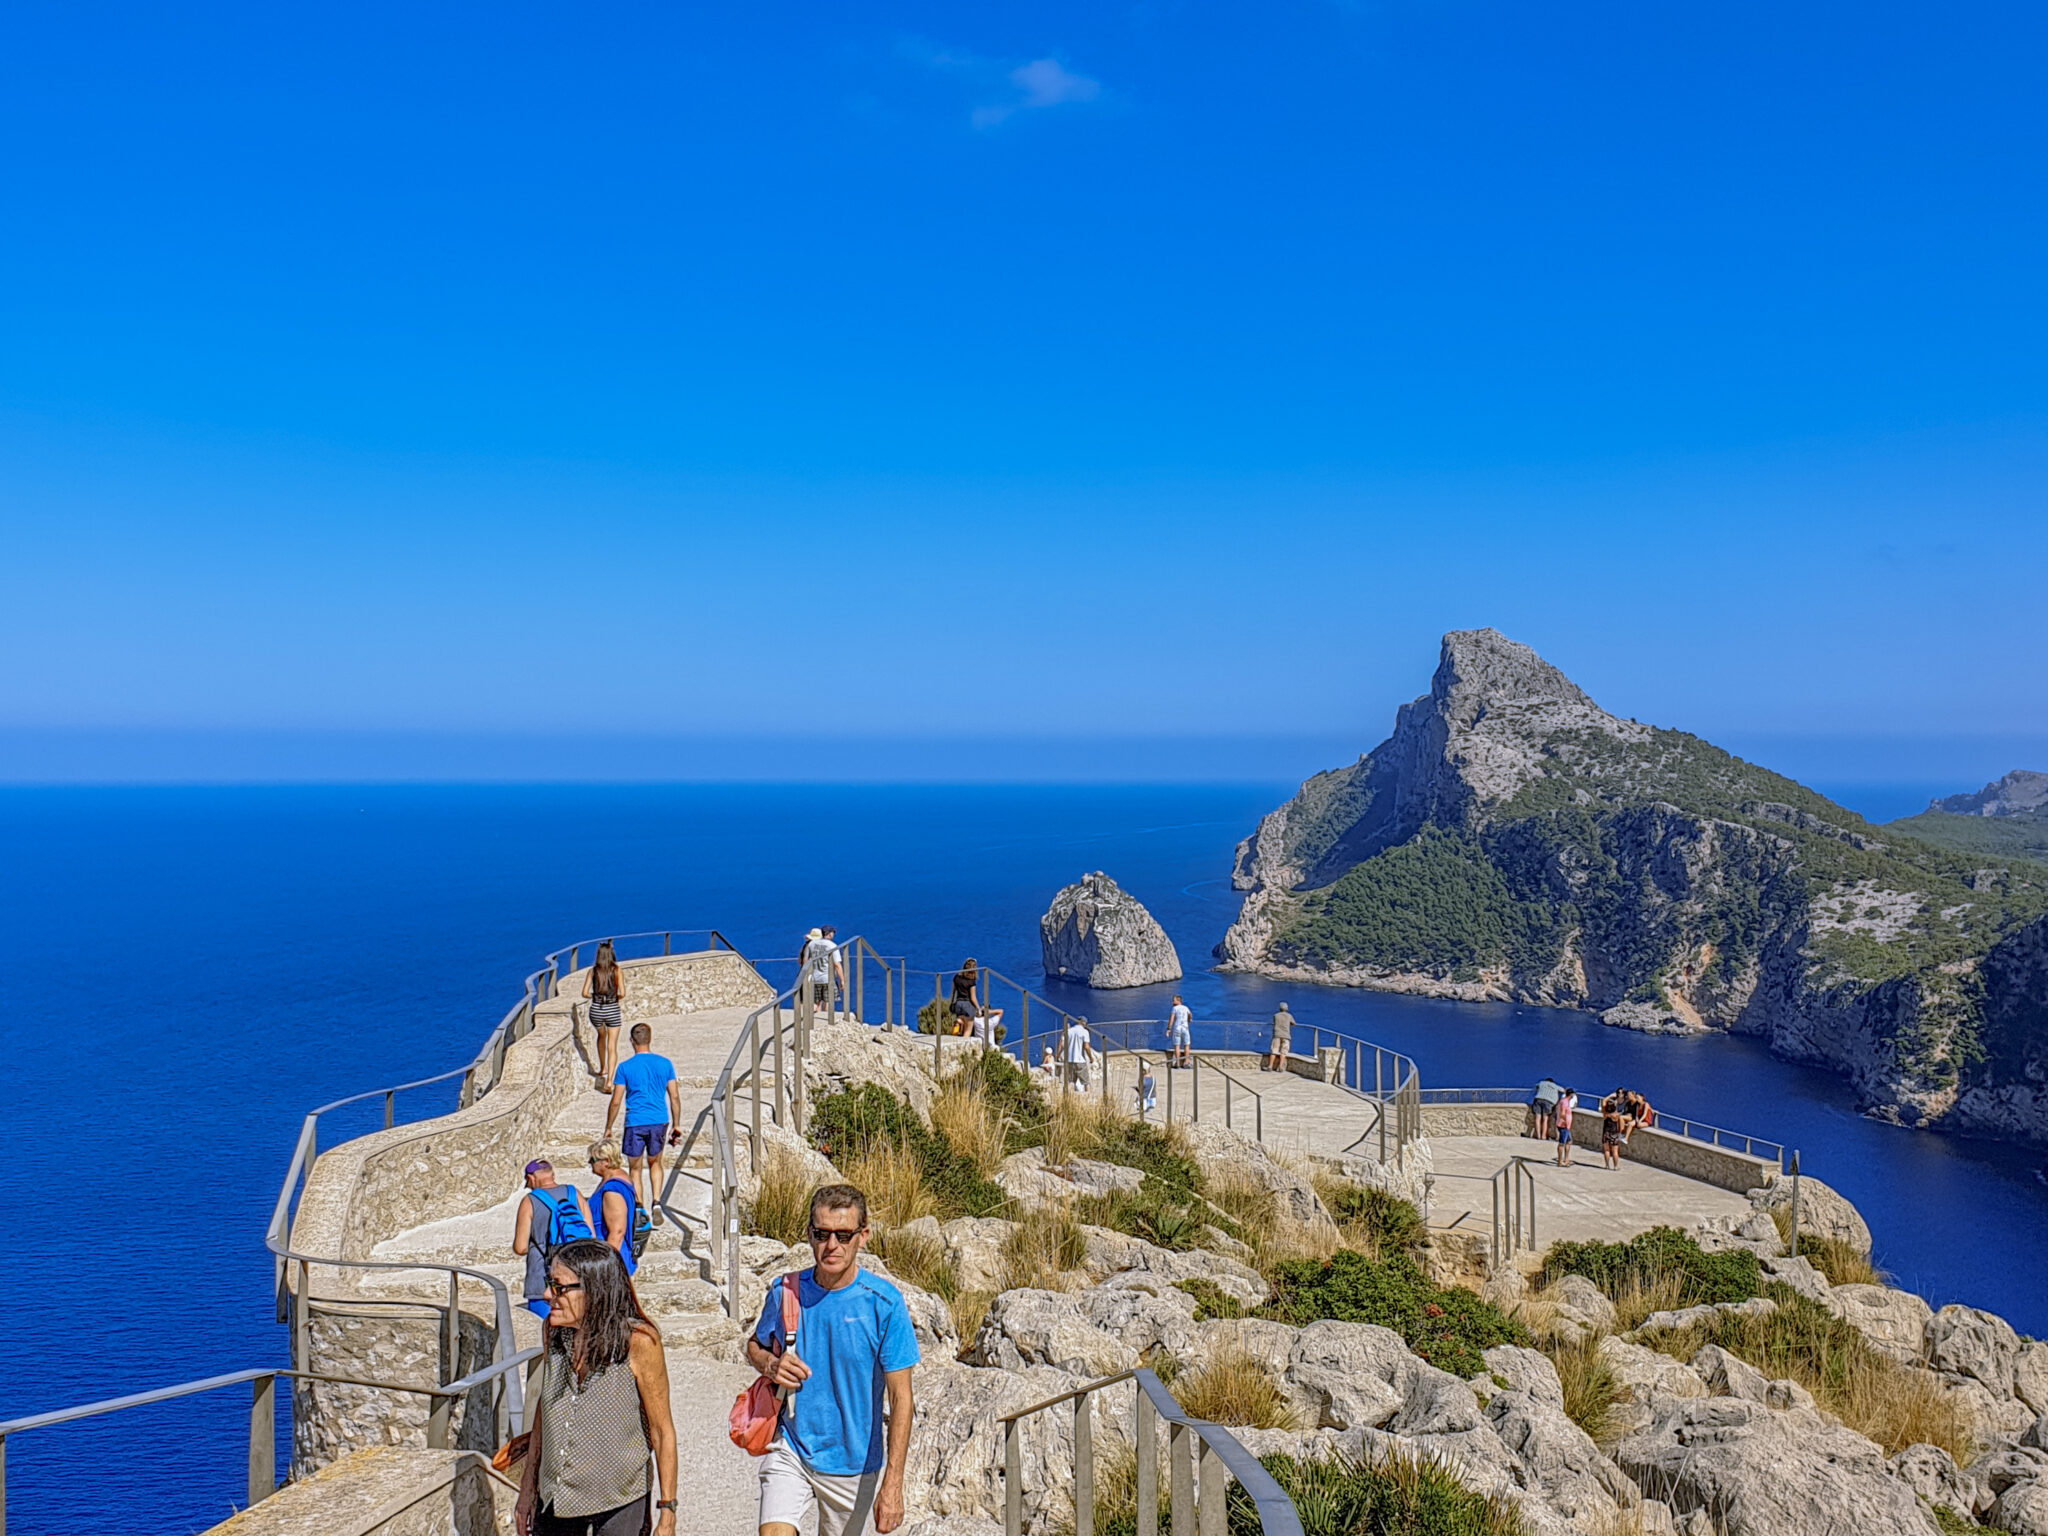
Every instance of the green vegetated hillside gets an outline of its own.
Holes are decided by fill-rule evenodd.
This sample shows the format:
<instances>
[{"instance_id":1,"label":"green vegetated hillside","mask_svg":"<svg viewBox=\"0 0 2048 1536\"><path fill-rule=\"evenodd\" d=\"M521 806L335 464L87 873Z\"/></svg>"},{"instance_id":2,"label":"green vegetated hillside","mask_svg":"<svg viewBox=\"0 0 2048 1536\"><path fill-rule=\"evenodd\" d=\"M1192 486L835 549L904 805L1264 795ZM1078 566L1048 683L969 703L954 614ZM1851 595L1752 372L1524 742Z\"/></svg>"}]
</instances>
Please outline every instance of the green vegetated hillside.
<instances>
[{"instance_id":1,"label":"green vegetated hillside","mask_svg":"<svg viewBox=\"0 0 2048 1536\"><path fill-rule=\"evenodd\" d=\"M1588 1007L1644 1004L1673 1027L1713 1025L1767 1036L1784 1054L1834 1063L1855 1076L1868 1106L1914 1123L1946 1118L1974 1085L1991 1128L2048 1136L2048 1023L2048 1001L2031 995L2048 969L2048 865L2032 857L2048 826L2031 815L1966 816L1935 812L1880 828L1794 781L1687 733L1612 718L1531 651L1486 630L1448 636L1431 694L1402 708L1393 737L1353 767L1318 776L1240 847L1237 877L1246 908L1217 952L1228 964L1423 991L1454 983L1470 994ZM1612 1022L1655 1023L1623 1011Z\"/></svg>"},{"instance_id":2,"label":"green vegetated hillside","mask_svg":"<svg viewBox=\"0 0 2048 1536\"><path fill-rule=\"evenodd\" d=\"M2003 817L1960 815L1931 810L1882 825L1885 836L1911 837L1967 856L1972 860L2021 860L2048 864L2048 818L2038 814Z\"/></svg>"},{"instance_id":3,"label":"green vegetated hillside","mask_svg":"<svg viewBox=\"0 0 2048 1536\"><path fill-rule=\"evenodd\" d=\"M1457 827L1426 825L1304 898L1297 917L1276 934L1270 954L1280 962L1438 971L1462 979L1499 966L1533 980L1557 967L1572 937L1611 978L1609 999L1663 1000L1671 982L1733 981L1758 957L1759 945L1820 900L1833 904L1808 947L1830 966L1826 981L1879 982L1971 955L2048 907L2048 868L1985 868L1983 857L1901 833L1899 824L1880 829L1808 788L1678 730L1651 729L1641 745L1591 731L1573 731L1542 744L1541 776L1499 806L1481 807ZM1864 884L1918 898L1914 911L1854 896ZM1674 976L1692 951L1696 974Z\"/></svg>"}]
</instances>

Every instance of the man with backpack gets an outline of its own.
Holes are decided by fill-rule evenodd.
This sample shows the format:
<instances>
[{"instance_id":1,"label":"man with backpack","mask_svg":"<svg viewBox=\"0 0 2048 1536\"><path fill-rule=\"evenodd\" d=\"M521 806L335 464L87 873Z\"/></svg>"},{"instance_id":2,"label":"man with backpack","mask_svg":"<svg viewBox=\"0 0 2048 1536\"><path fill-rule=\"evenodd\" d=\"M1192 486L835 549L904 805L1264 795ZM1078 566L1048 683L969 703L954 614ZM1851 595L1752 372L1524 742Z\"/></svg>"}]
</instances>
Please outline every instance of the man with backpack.
<instances>
[{"instance_id":1,"label":"man with backpack","mask_svg":"<svg viewBox=\"0 0 2048 1536\"><path fill-rule=\"evenodd\" d=\"M550 1161L539 1159L527 1163L525 1171L526 1196L519 1201L512 1244L513 1252L526 1259L524 1292L529 1309L545 1320L550 1309L547 1299L548 1263L553 1250L570 1241L594 1236L589 1207L580 1191L573 1186L559 1186Z\"/></svg>"},{"instance_id":2,"label":"man with backpack","mask_svg":"<svg viewBox=\"0 0 2048 1536\"><path fill-rule=\"evenodd\" d=\"M865 1196L853 1185L834 1184L815 1191L808 1232L814 1267L795 1276L794 1331L786 1326L784 1283L773 1284L744 1348L749 1362L784 1395L779 1425L760 1462L759 1536L797 1536L805 1511L816 1509L818 1536L854 1536L871 1528L885 1536L903 1522L905 1469L913 1410L911 1376L920 1352L906 1303L892 1283L859 1267L858 1256L868 1232Z\"/></svg>"},{"instance_id":3,"label":"man with backpack","mask_svg":"<svg viewBox=\"0 0 2048 1536\"><path fill-rule=\"evenodd\" d=\"M603 1134L609 1140L623 1110L624 1117L623 1152L630 1162L636 1184L644 1170L649 1182L641 1201L654 1226L664 1223L660 1206L662 1150L670 1135L671 1126L678 1126L683 1112L676 1072L669 1059L652 1051L652 1026L640 1021L630 1029L632 1055L614 1068L614 1085Z\"/></svg>"},{"instance_id":4,"label":"man with backpack","mask_svg":"<svg viewBox=\"0 0 2048 1536\"><path fill-rule=\"evenodd\" d=\"M620 1256L629 1277L637 1271L637 1261L648 1239L648 1222L628 1174L617 1143L607 1139L590 1144L587 1155L591 1169L600 1181L589 1200L596 1236L613 1248Z\"/></svg>"}]
</instances>

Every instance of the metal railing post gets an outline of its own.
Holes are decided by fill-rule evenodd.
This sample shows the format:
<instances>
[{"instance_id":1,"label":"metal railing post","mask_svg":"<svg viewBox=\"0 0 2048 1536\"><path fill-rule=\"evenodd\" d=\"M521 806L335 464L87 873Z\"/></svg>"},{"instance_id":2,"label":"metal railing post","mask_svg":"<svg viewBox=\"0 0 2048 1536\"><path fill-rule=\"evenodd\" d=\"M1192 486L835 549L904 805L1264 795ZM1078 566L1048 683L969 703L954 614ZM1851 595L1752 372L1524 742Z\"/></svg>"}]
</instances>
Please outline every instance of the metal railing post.
<instances>
[{"instance_id":1,"label":"metal railing post","mask_svg":"<svg viewBox=\"0 0 2048 1536\"><path fill-rule=\"evenodd\" d=\"M446 1373L437 1381L451 1381L459 1379L463 1374L460 1368L459 1274L451 1269L449 1276L447 1309L443 1322L443 1347Z\"/></svg>"},{"instance_id":2,"label":"metal railing post","mask_svg":"<svg viewBox=\"0 0 2048 1536\"><path fill-rule=\"evenodd\" d=\"M1004 1448L1004 1525L1006 1536L1022 1536L1022 1479L1020 1433L1020 1421L1012 1419L1005 1425Z\"/></svg>"},{"instance_id":3,"label":"metal railing post","mask_svg":"<svg viewBox=\"0 0 2048 1536\"><path fill-rule=\"evenodd\" d=\"M1203 1061L1199 1055L1191 1055L1192 1098L1191 1105L1191 1121L1199 1121L1200 1111L1200 1072Z\"/></svg>"},{"instance_id":4,"label":"metal railing post","mask_svg":"<svg viewBox=\"0 0 2048 1536\"><path fill-rule=\"evenodd\" d=\"M1074 1536L1093 1536L1094 1473L1092 1439L1092 1394L1082 1393L1074 1399L1074 1497L1075 1501Z\"/></svg>"},{"instance_id":5,"label":"metal railing post","mask_svg":"<svg viewBox=\"0 0 2048 1536\"><path fill-rule=\"evenodd\" d=\"M1200 1454L1200 1493L1198 1506L1199 1536L1226 1536L1226 1515L1225 1468L1221 1457L1205 1444L1198 1443Z\"/></svg>"},{"instance_id":6,"label":"metal railing post","mask_svg":"<svg viewBox=\"0 0 2048 1536\"><path fill-rule=\"evenodd\" d=\"M1165 1114L1165 1123L1170 1126L1174 1121L1174 1064L1169 1053L1165 1084L1166 1093Z\"/></svg>"},{"instance_id":7,"label":"metal railing post","mask_svg":"<svg viewBox=\"0 0 2048 1536\"><path fill-rule=\"evenodd\" d=\"M756 1178L760 1177L762 1166L761 1087L761 1052L759 1036L758 1012L749 1016L749 1075L751 1092L750 1158Z\"/></svg>"},{"instance_id":8,"label":"metal railing post","mask_svg":"<svg viewBox=\"0 0 2048 1536\"><path fill-rule=\"evenodd\" d=\"M672 935L670 932L664 932L663 937L663 948L662 953L664 957L671 955L672 951L671 945Z\"/></svg>"},{"instance_id":9,"label":"metal railing post","mask_svg":"<svg viewBox=\"0 0 2048 1536\"><path fill-rule=\"evenodd\" d=\"M942 1077L943 1045L947 1020L942 995L940 975L934 971L934 1008L935 1016L934 1047L934 1079Z\"/></svg>"},{"instance_id":10,"label":"metal railing post","mask_svg":"<svg viewBox=\"0 0 2048 1536\"><path fill-rule=\"evenodd\" d=\"M1233 1103L1232 1080L1226 1072L1224 1081L1225 1091L1225 1120L1226 1128L1233 1128Z\"/></svg>"},{"instance_id":11,"label":"metal railing post","mask_svg":"<svg viewBox=\"0 0 2048 1536\"><path fill-rule=\"evenodd\" d=\"M275 1375L264 1375L256 1378L252 1385L247 1471L248 1504L252 1506L275 1492Z\"/></svg>"},{"instance_id":12,"label":"metal railing post","mask_svg":"<svg viewBox=\"0 0 2048 1536\"><path fill-rule=\"evenodd\" d=\"M1158 1536L1158 1454L1155 1407L1141 1386L1135 1393L1134 1428L1136 1499L1136 1536Z\"/></svg>"},{"instance_id":13,"label":"metal railing post","mask_svg":"<svg viewBox=\"0 0 2048 1536\"><path fill-rule=\"evenodd\" d=\"M395 1109L395 1090L384 1093L384 1108L383 1127L387 1130L393 1128Z\"/></svg>"},{"instance_id":14,"label":"metal railing post","mask_svg":"<svg viewBox=\"0 0 2048 1536\"><path fill-rule=\"evenodd\" d=\"M0 1436L0 1536L5 1536L6 1524L6 1436Z\"/></svg>"},{"instance_id":15,"label":"metal railing post","mask_svg":"<svg viewBox=\"0 0 2048 1536\"><path fill-rule=\"evenodd\" d=\"M774 1059L774 1121L779 1126L785 1124L785 1112L784 1105L787 1085L784 1058L783 1025L779 1001L771 1004L771 1019Z\"/></svg>"},{"instance_id":16,"label":"metal railing post","mask_svg":"<svg viewBox=\"0 0 2048 1536\"><path fill-rule=\"evenodd\" d=\"M434 1398L427 1429L427 1447L432 1450L445 1450L449 1448L450 1422L454 1401L453 1395L441 1395Z\"/></svg>"},{"instance_id":17,"label":"metal railing post","mask_svg":"<svg viewBox=\"0 0 2048 1536\"><path fill-rule=\"evenodd\" d=\"M1195 1536L1195 1484L1193 1460L1192 1432L1186 1424L1170 1423L1169 1429L1170 1488L1169 1493L1171 1536Z\"/></svg>"},{"instance_id":18,"label":"metal railing post","mask_svg":"<svg viewBox=\"0 0 2048 1536\"><path fill-rule=\"evenodd\" d=\"M293 1313L292 1364L298 1370L310 1370L310 1264L302 1259L299 1263L299 1282L294 1298Z\"/></svg>"},{"instance_id":19,"label":"metal railing post","mask_svg":"<svg viewBox=\"0 0 2048 1536\"><path fill-rule=\"evenodd\" d=\"M1792 1184L1790 1257L1797 1258L1799 1254L1801 1199L1800 1154L1795 1148L1791 1158L1791 1174Z\"/></svg>"},{"instance_id":20,"label":"metal railing post","mask_svg":"<svg viewBox=\"0 0 2048 1536\"><path fill-rule=\"evenodd\" d=\"M1379 1159L1383 1165L1387 1159L1387 1108L1383 1084L1383 1062L1381 1048L1375 1046L1375 1098L1379 1107L1378 1125Z\"/></svg>"}]
</instances>

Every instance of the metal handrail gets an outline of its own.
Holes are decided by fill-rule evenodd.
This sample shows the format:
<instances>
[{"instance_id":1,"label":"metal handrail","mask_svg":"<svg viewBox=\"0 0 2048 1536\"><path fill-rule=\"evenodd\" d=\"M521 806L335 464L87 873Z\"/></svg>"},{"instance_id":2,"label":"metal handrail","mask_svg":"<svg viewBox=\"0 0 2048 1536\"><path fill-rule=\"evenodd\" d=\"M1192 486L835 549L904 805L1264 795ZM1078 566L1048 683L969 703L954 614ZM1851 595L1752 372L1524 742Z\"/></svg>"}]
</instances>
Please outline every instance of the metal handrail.
<instances>
[{"instance_id":1,"label":"metal handrail","mask_svg":"<svg viewBox=\"0 0 2048 1536\"><path fill-rule=\"evenodd\" d=\"M277 1377L424 1395L437 1399L427 1427L429 1449L446 1449L454 1401L499 1376L515 1383L517 1368L542 1353L538 1345L495 1362L453 1382L431 1386L375 1380L292 1368L257 1368L196 1379L166 1387L0 1422L0 1536L6 1530L6 1440L12 1435L165 1402L246 1383L253 1385L248 1454L248 1504L253 1505L275 1492L275 1382Z\"/></svg>"},{"instance_id":2,"label":"metal handrail","mask_svg":"<svg viewBox=\"0 0 2048 1536\"><path fill-rule=\"evenodd\" d=\"M1302 1536L1302 1524L1292 1501L1261 1464L1225 1427L1189 1416L1150 1369L1141 1367L1098 1379L997 1419L1004 1425L1004 1524L1006 1536L1022 1536L1022 1419L1073 1402L1075 1536L1094 1536L1092 1398L1094 1393L1127 1380L1134 1382L1133 1443L1136 1456L1136 1536L1159 1536L1157 1419L1167 1423L1169 1438L1168 1515L1173 1532L1223 1536L1227 1526L1225 1470L1236 1479L1255 1506L1264 1536Z\"/></svg>"},{"instance_id":3,"label":"metal handrail","mask_svg":"<svg viewBox=\"0 0 2048 1536\"><path fill-rule=\"evenodd\" d=\"M1466 1088L1444 1087L1419 1090L1421 1102L1424 1106L1466 1104L1510 1104L1526 1106L1532 1097L1528 1088Z\"/></svg>"},{"instance_id":4,"label":"metal handrail","mask_svg":"<svg viewBox=\"0 0 2048 1536\"><path fill-rule=\"evenodd\" d=\"M1654 1131L1661 1131L1689 1140L1706 1142L1718 1148L1735 1151L1734 1143L1739 1141L1744 1155L1775 1162L1782 1173L1785 1167L1786 1149L1782 1144L1656 1110L1654 1123L1641 1128Z\"/></svg>"}]
</instances>

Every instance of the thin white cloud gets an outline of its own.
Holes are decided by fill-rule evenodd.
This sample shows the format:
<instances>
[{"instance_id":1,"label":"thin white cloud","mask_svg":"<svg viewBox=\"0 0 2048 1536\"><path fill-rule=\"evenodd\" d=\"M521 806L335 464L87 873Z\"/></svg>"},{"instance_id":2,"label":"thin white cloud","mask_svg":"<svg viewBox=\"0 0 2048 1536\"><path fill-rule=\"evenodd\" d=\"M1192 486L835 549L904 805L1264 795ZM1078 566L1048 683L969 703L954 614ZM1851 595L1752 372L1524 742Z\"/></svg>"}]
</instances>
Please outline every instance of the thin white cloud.
<instances>
[{"instance_id":1,"label":"thin white cloud","mask_svg":"<svg viewBox=\"0 0 2048 1536\"><path fill-rule=\"evenodd\" d=\"M1044 57L1005 69L1004 63L918 37L899 38L898 51L903 58L934 71L955 75L976 83L980 95L1000 93L998 99L985 100L971 108L970 121L976 129L989 129L1020 113L1094 101L1103 94L1100 81L1070 70L1053 57Z\"/></svg>"}]
</instances>

